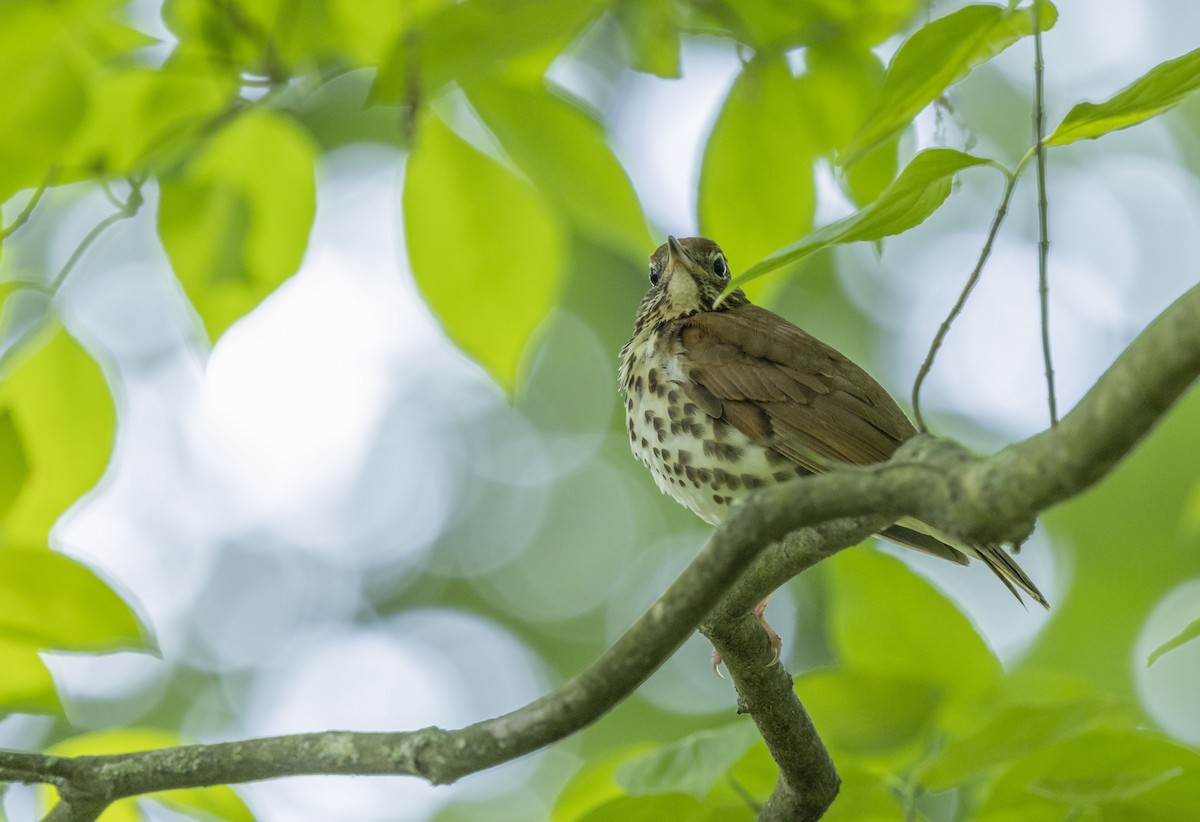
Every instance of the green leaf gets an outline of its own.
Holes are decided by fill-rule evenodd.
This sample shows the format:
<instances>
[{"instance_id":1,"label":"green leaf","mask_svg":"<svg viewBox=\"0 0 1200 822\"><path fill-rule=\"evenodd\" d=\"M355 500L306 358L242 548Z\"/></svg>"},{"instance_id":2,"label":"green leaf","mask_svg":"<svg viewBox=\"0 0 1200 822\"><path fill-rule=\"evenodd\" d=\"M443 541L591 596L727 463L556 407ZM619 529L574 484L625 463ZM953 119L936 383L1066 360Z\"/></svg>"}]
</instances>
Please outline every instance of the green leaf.
<instances>
[{"instance_id":1,"label":"green leaf","mask_svg":"<svg viewBox=\"0 0 1200 822\"><path fill-rule=\"evenodd\" d=\"M1152 665L1165 654L1182 646L1200 637L1200 617L1187 626L1178 634L1154 649L1147 658L1147 667Z\"/></svg>"},{"instance_id":2,"label":"green leaf","mask_svg":"<svg viewBox=\"0 0 1200 822\"><path fill-rule=\"evenodd\" d=\"M695 13L702 13L708 9L711 23L750 45L757 51L778 54L799 46L809 46L835 41L841 46L859 47L876 45L900 31L920 6L919 0L856 0L852 2L829 2L825 0L798 2L781 2L777 0L740 0L717 7L713 4L696 4Z\"/></svg>"},{"instance_id":3,"label":"green leaf","mask_svg":"<svg viewBox=\"0 0 1200 822\"><path fill-rule=\"evenodd\" d=\"M411 95L414 78L427 93L433 93L452 80L461 83L481 78L493 77L507 70L516 70L527 79L540 78L566 45L592 19L605 8L602 0L471 0L464 2L443 4L400 35L380 70L371 93L372 103L402 103Z\"/></svg>"},{"instance_id":4,"label":"green leaf","mask_svg":"<svg viewBox=\"0 0 1200 822\"><path fill-rule=\"evenodd\" d=\"M30 471L23 487L3 522L5 542L37 547L46 545L50 528L63 512L99 481L110 459L115 433L115 409L100 367L60 326L53 323L43 334L40 350L35 343L26 344L26 350L37 351L7 375L0 375L0 408L6 409L19 433Z\"/></svg>"},{"instance_id":5,"label":"green leaf","mask_svg":"<svg viewBox=\"0 0 1200 822\"><path fill-rule=\"evenodd\" d=\"M678 78L680 74L680 50L681 46L677 4L674 0L620 0L614 8L614 13L629 52L631 65L635 70L652 74L665 78Z\"/></svg>"},{"instance_id":6,"label":"green leaf","mask_svg":"<svg viewBox=\"0 0 1200 822\"><path fill-rule=\"evenodd\" d=\"M1046 140L1046 146L1063 145L1082 139L1093 139L1108 133L1133 126L1174 108L1200 87L1200 48L1185 55L1160 64L1108 100L1101 103L1082 102L1073 107L1055 130Z\"/></svg>"},{"instance_id":7,"label":"green leaf","mask_svg":"<svg viewBox=\"0 0 1200 822\"><path fill-rule=\"evenodd\" d=\"M859 767L854 764L838 761L837 767L841 785L837 799L827 813L821 817L821 822L895 822L905 818L904 810L898 803L896 793L888 783L886 775Z\"/></svg>"},{"instance_id":8,"label":"green leaf","mask_svg":"<svg viewBox=\"0 0 1200 822\"><path fill-rule=\"evenodd\" d=\"M576 822L592 810L624 794L615 777L618 768L632 759L639 757L651 749L648 744L640 744L608 755L589 758L568 782L556 800L550 818L552 822Z\"/></svg>"},{"instance_id":9,"label":"green leaf","mask_svg":"<svg viewBox=\"0 0 1200 822\"><path fill-rule=\"evenodd\" d=\"M963 614L937 591L898 560L876 551L859 548L838 554L832 561L832 638L842 665L856 672L935 686L941 701L970 702L995 691L1001 676L1001 665Z\"/></svg>"},{"instance_id":10,"label":"green leaf","mask_svg":"<svg viewBox=\"0 0 1200 822\"><path fill-rule=\"evenodd\" d=\"M489 372L503 386L511 390L516 381L519 360L531 334L557 301L565 266L564 234L554 215L526 182L465 143L433 115L424 120L408 160L402 204L409 259L416 283L450 338Z\"/></svg>"},{"instance_id":11,"label":"green leaf","mask_svg":"<svg viewBox=\"0 0 1200 822\"><path fill-rule=\"evenodd\" d=\"M15 712L24 712L48 714L60 714L61 709L52 678L36 649L26 644L9 642L0 634L0 671L5 672L0 678L0 715Z\"/></svg>"},{"instance_id":12,"label":"green leaf","mask_svg":"<svg viewBox=\"0 0 1200 822\"><path fill-rule=\"evenodd\" d=\"M176 735L153 729L135 728L123 728L83 734L63 740L47 750L48 754L67 757L94 755L108 755L175 747L183 743ZM150 798L178 812L199 819L229 822L254 822L254 816L234 791L225 786L174 790L155 793ZM102 819L106 822L110 819L138 822L143 818L136 808L137 798L129 798L117 801L106 810ZM42 788L38 792L42 813L46 813L57 801L57 793L49 788Z\"/></svg>"},{"instance_id":13,"label":"green leaf","mask_svg":"<svg viewBox=\"0 0 1200 822\"><path fill-rule=\"evenodd\" d=\"M293 111L306 129L325 151L356 143L372 142L406 148L406 135L399 125L399 117L395 107L368 106L366 100L375 71L368 69L361 69L338 74L322 84L303 99Z\"/></svg>"},{"instance_id":14,"label":"green leaf","mask_svg":"<svg viewBox=\"0 0 1200 822\"><path fill-rule=\"evenodd\" d=\"M1041 780L1030 785L1029 791L1037 795L1075 805L1110 803L1134 798L1184 774L1183 767L1175 767L1155 773L1129 774L1112 774L1098 778Z\"/></svg>"},{"instance_id":15,"label":"green leaf","mask_svg":"<svg viewBox=\"0 0 1200 822\"><path fill-rule=\"evenodd\" d=\"M752 822L756 817L755 811L744 801L727 799L721 802L702 803L691 797L681 793L655 796L619 797L596 807L588 813L578 818L578 822L661 822L665 820L686 820L690 822Z\"/></svg>"},{"instance_id":16,"label":"green leaf","mask_svg":"<svg viewBox=\"0 0 1200 822\"><path fill-rule=\"evenodd\" d=\"M407 25L418 24L421 19L432 10L444 5L440 0L409 0L404 3L397 3L393 0L356 0L352 2L335 3L329 10L336 18L335 28L340 31L343 44L355 64L367 67L376 67L382 64L402 31Z\"/></svg>"},{"instance_id":17,"label":"green leaf","mask_svg":"<svg viewBox=\"0 0 1200 822\"><path fill-rule=\"evenodd\" d=\"M124 67L99 72L93 77L94 88L86 117L63 161L83 169L103 169L116 173L129 173L156 155L161 158L166 150L197 138L199 130L232 101L236 88L229 77L198 69L185 71L169 65L157 70L141 67Z\"/></svg>"},{"instance_id":18,"label":"green leaf","mask_svg":"<svg viewBox=\"0 0 1200 822\"><path fill-rule=\"evenodd\" d=\"M1110 705L1097 700L1079 700L1070 702L1048 702L1044 704L1023 704L1005 705L991 715L974 732L952 738L937 754L922 767L920 778L924 787L935 792L949 789L990 768L1005 764L1029 752L1070 738L1093 726L1109 712Z\"/></svg>"},{"instance_id":19,"label":"green leaf","mask_svg":"<svg viewBox=\"0 0 1200 822\"><path fill-rule=\"evenodd\" d=\"M305 251L315 211L315 144L305 132L286 117L257 108L242 114L220 130L180 172L162 179L158 230L178 277L213 340L297 270Z\"/></svg>"},{"instance_id":20,"label":"green leaf","mask_svg":"<svg viewBox=\"0 0 1200 822\"><path fill-rule=\"evenodd\" d=\"M806 127L802 107L802 85L793 77L784 57L756 60L747 65L735 81L723 105L704 152L699 187L698 205L701 233L717 239L731 259L755 260L811 228L815 208L815 188L813 168L817 147L806 141Z\"/></svg>"},{"instance_id":21,"label":"green leaf","mask_svg":"<svg viewBox=\"0 0 1200 822\"><path fill-rule=\"evenodd\" d=\"M817 140L821 153L830 157L843 150L873 111L882 90L885 72L879 59L871 50L849 48L836 43L810 47L806 52L806 74L801 77L806 132ZM898 164L898 137L883 143L847 170L841 182L855 204L864 205L876 199L895 178Z\"/></svg>"},{"instance_id":22,"label":"green leaf","mask_svg":"<svg viewBox=\"0 0 1200 822\"><path fill-rule=\"evenodd\" d=\"M917 31L902 44L890 64L881 97L873 114L838 159L841 166L849 166L879 144L910 124L916 115L943 94L946 88L967 76L974 67L990 59L1033 31L1033 15L1030 7L1018 9L983 4L967 6L927 24ZM1057 9L1048 0L1042 5L1041 26L1043 32L1052 28L1057 18Z\"/></svg>"},{"instance_id":23,"label":"green leaf","mask_svg":"<svg viewBox=\"0 0 1200 822\"><path fill-rule=\"evenodd\" d=\"M8 548L0 551L0 638L7 642L24 643L41 650L84 651L142 650L152 647L148 634L132 611L113 590L89 569L72 558L49 550Z\"/></svg>"},{"instance_id":24,"label":"green leaf","mask_svg":"<svg viewBox=\"0 0 1200 822\"><path fill-rule=\"evenodd\" d=\"M902 679L881 674L870 674L844 670L818 670L805 675L796 682L797 691L831 749L862 757L878 759L927 737L932 729L940 694L938 689L927 682Z\"/></svg>"},{"instance_id":25,"label":"green leaf","mask_svg":"<svg viewBox=\"0 0 1200 822\"><path fill-rule=\"evenodd\" d=\"M70 142L88 108L89 87L96 68L112 58L153 41L125 25L123 0L78 0L74 2L0 2L0 88L4 88L4 126L0 131L0 203L20 189L36 187Z\"/></svg>"},{"instance_id":26,"label":"green leaf","mask_svg":"<svg viewBox=\"0 0 1200 822\"><path fill-rule=\"evenodd\" d=\"M1140 730L1095 730L1014 761L994 785L979 809L981 819L1016 809L1024 813L1019 818L1063 818L1067 811L1080 806L1104 809L1103 819L1172 820L1194 817L1196 797L1200 795L1200 755L1156 733Z\"/></svg>"},{"instance_id":27,"label":"green leaf","mask_svg":"<svg viewBox=\"0 0 1200 822\"><path fill-rule=\"evenodd\" d=\"M11 413L8 409L0 408L0 522L3 522L5 516L13 504L24 483L28 473L28 467L23 446Z\"/></svg>"},{"instance_id":28,"label":"green leaf","mask_svg":"<svg viewBox=\"0 0 1200 822\"><path fill-rule=\"evenodd\" d=\"M861 241L873 241L904 232L918 225L936 211L951 193L954 174L964 169L981 165L988 165L1001 168L992 161L950 149L934 148L919 153L875 202L847 217L817 229L801 239L765 257L735 278L726 289L726 293L769 272L799 260L832 245Z\"/></svg>"},{"instance_id":29,"label":"green leaf","mask_svg":"<svg viewBox=\"0 0 1200 822\"><path fill-rule=\"evenodd\" d=\"M753 723L747 720L730 724L720 729L701 731L634 761L628 762L616 771L616 781L629 795L636 796L675 793L685 793L703 801L715 785L760 737Z\"/></svg>"},{"instance_id":30,"label":"green leaf","mask_svg":"<svg viewBox=\"0 0 1200 822\"><path fill-rule=\"evenodd\" d=\"M497 137L506 153L544 196L583 233L599 242L642 257L651 241L646 223L630 180L606 142L602 127L595 119L551 89L542 87L530 88L500 82L474 84L467 88L469 99L484 122ZM563 174L564 167L571 169L571 174Z\"/></svg>"}]
</instances>

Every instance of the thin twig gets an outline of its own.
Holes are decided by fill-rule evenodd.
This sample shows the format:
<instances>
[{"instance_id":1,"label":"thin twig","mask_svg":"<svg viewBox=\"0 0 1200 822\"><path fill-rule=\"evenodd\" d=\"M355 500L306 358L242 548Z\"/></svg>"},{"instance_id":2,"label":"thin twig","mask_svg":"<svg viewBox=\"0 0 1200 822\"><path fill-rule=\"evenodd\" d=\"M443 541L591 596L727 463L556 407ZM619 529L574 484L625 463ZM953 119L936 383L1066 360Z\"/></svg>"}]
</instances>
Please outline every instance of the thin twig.
<instances>
[{"instance_id":1,"label":"thin twig","mask_svg":"<svg viewBox=\"0 0 1200 822\"><path fill-rule=\"evenodd\" d=\"M731 788L748 807L757 814L762 811L762 804L736 779L731 775L727 775L726 780Z\"/></svg>"},{"instance_id":2,"label":"thin twig","mask_svg":"<svg viewBox=\"0 0 1200 822\"><path fill-rule=\"evenodd\" d=\"M1044 68L1041 23L1042 0L1033 0L1033 34L1035 50L1034 74L1035 78L1034 142L1036 157L1037 199L1039 227L1038 262L1042 344L1051 426L1058 425L1058 417L1054 373L1051 354L1049 327L1048 253L1049 249L1048 228L1048 201L1046 191L1044 128Z\"/></svg>"},{"instance_id":3,"label":"thin twig","mask_svg":"<svg viewBox=\"0 0 1200 822\"><path fill-rule=\"evenodd\" d=\"M50 286L51 291L56 292L60 290L73 269L93 242L115 223L133 216L137 213L144 201L141 191L143 180L135 178L129 178L131 189L126 201L120 205L120 209L106 217L96 224L76 247L66 262L56 275Z\"/></svg>"},{"instance_id":4,"label":"thin twig","mask_svg":"<svg viewBox=\"0 0 1200 822\"><path fill-rule=\"evenodd\" d=\"M1006 182L1000 203L995 214L982 250L975 266L967 280L958 299L938 329L914 382L912 394L913 413L918 430L923 433L928 430L920 407L920 391L924 381L931 370L935 357L949 332L951 325L961 312L981 276L985 264L990 256L998 231L1006 216L1009 203L1015 188L1018 177L1025 164L1024 159L1012 173L1006 171Z\"/></svg>"},{"instance_id":5,"label":"thin twig","mask_svg":"<svg viewBox=\"0 0 1200 822\"><path fill-rule=\"evenodd\" d=\"M115 194L112 190L107 179L101 179L100 186L102 191L105 196L114 207L121 210L125 207L125 203L119 198Z\"/></svg>"},{"instance_id":6,"label":"thin twig","mask_svg":"<svg viewBox=\"0 0 1200 822\"><path fill-rule=\"evenodd\" d=\"M0 230L0 239L7 239L25 224L30 218L47 189L51 186L58 173L57 167L52 167L47 173L45 177L30 199L11 225Z\"/></svg>"}]
</instances>

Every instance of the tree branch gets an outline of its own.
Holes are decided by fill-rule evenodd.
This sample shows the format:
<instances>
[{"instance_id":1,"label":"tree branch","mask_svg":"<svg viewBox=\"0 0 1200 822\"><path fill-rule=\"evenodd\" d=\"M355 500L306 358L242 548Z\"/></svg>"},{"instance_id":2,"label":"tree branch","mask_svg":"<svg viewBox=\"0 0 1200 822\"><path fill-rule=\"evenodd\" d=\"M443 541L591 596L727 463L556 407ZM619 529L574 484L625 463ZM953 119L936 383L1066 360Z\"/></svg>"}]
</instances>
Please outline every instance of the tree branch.
<instances>
[{"instance_id":1,"label":"tree branch","mask_svg":"<svg viewBox=\"0 0 1200 822\"><path fill-rule=\"evenodd\" d=\"M325 732L105 756L67 758L0 750L0 779L56 784L65 803L54 819L88 820L115 799L167 789L237 783L298 774L408 774L440 785L541 748L595 721L643 682L712 611L704 627L726 659L744 707L752 713L782 768L780 785L763 811L763 818L817 818L836 792L836 773L780 666L765 667L764 639L745 629L741 615L788 576L851 544L883 524L910 514L968 542L1019 542L1027 535L1038 513L1088 488L1116 466L1200 374L1200 284L1181 297L1148 326L1059 425L982 460L953 444L922 436L905 444L891 463L867 468L848 468L761 490L739 503L695 559L650 609L587 669L553 693L511 713L450 732L436 728L394 733ZM773 546L764 559L754 562L764 546Z\"/></svg>"}]
</instances>

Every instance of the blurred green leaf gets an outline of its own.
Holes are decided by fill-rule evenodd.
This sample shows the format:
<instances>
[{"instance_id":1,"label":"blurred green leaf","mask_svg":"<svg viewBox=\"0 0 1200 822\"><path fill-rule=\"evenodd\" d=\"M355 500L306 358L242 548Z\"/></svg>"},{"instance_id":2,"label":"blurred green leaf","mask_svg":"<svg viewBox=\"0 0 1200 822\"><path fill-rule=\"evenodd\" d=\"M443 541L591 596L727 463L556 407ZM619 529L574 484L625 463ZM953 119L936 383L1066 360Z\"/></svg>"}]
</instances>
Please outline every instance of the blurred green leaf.
<instances>
[{"instance_id":1,"label":"blurred green leaf","mask_svg":"<svg viewBox=\"0 0 1200 822\"><path fill-rule=\"evenodd\" d=\"M222 128L181 171L162 179L158 229L177 276L214 340L297 269L305 251L315 211L315 144L305 132L286 117L256 108L243 114Z\"/></svg>"},{"instance_id":2,"label":"blurred green leaf","mask_svg":"<svg viewBox=\"0 0 1200 822\"><path fill-rule=\"evenodd\" d=\"M904 232L918 225L936 211L951 193L954 174L964 169L981 165L995 165L992 161L949 149L934 148L918 153L900 175L872 204L847 217L817 229L801 239L766 256L735 278L727 288L728 292L773 270L797 261L831 245L862 241L873 241Z\"/></svg>"},{"instance_id":3,"label":"blurred green leaf","mask_svg":"<svg viewBox=\"0 0 1200 822\"><path fill-rule=\"evenodd\" d=\"M1102 819L1160 822L1188 819L1194 814L1200 790L1200 755L1158 734L1140 730L1096 730L1017 759L992 788L978 811L981 818L990 818L1001 813L1018 811L1031 819L1049 818L1050 813L1057 810L1059 820L1072 808L1091 807L1103 810Z\"/></svg>"},{"instance_id":4,"label":"blurred green leaf","mask_svg":"<svg viewBox=\"0 0 1200 822\"><path fill-rule=\"evenodd\" d=\"M899 136L895 135L879 144L851 167L845 170L844 179L844 187L851 200L860 207L875 202L896 178L899 161Z\"/></svg>"},{"instance_id":5,"label":"blurred green leaf","mask_svg":"<svg viewBox=\"0 0 1200 822\"><path fill-rule=\"evenodd\" d=\"M705 799L714 786L760 737L753 723L747 719L718 729L701 731L672 744L623 765L616 771L616 781L629 795L636 796L676 793L686 793L699 800Z\"/></svg>"},{"instance_id":6,"label":"blurred green leaf","mask_svg":"<svg viewBox=\"0 0 1200 822\"><path fill-rule=\"evenodd\" d=\"M690 822L752 822L756 817L756 813L747 803L730 800L703 803L685 794L669 794L656 796L621 797L609 801L579 818L577 822L662 822L666 820L686 820Z\"/></svg>"},{"instance_id":7,"label":"blurred green leaf","mask_svg":"<svg viewBox=\"0 0 1200 822\"><path fill-rule=\"evenodd\" d=\"M1108 100L1101 103L1082 102L1074 106L1055 130L1046 140L1046 145L1064 145L1082 139L1093 139L1108 133L1136 125L1172 109L1200 88L1200 48L1187 54L1160 64Z\"/></svg>"},{"instance_id":8,"label":"blurred green leaf","mask_svg":"<svg viewBox=\"0 0 1200 822\"><path fill-rule=\"evenodd\" d=\"M7 548L0 551L0 638L13 643L24 643L43 650L83 651L143 650L152 647L146 631L132 611L111 588L86 567L72 558L48 550Z\"/></svg>"},{"instance_id":9,"label":"blurred green leaf","mask_svg":"<svg viewBox=\"0 0 1200 822\"><path fill-rule=\"evenodd\" d=\"M117 754L180 746L181 740L176 735L157 730L133 727L93 732L69 738L47 749L48 754L67 757ZM229 822L254 822L255 817L233 790L224 786L174 790L155 793L148 797L151 801L158 802L179 813L199 819ZM120 799L104 811L101 821L140 822L144 816L137 810L137 798ZM57 794L52 788L42 788L38 792L42 813L46 812L57 802Z\"/></svg>"},{"instance_id":10,"label":"blurred green leaf","mask_svg":"<svg viewBox=\"0 0 1200 822\"><path fill-rule=\"evenodd\" d=\"M613 10L630 54L631 65L636 70L667 78L676 78L680 76L680 47L679 10L675 0L619 0Z\"/></svg>"},{"instance_id":11,"label":"blurred green leaf","mask_svg":"<svg viewBox=\"0 0 1200 822\"><path fill-rule=\"evenodd\" d=\"M849 763L838 762L838 773L841 778L841 785L837 799L826 814L821 818L821 822L896 822L905 818L903 809L898 802L894 791L887 783L882 775Z\"/></svg>"},{"instance_id":12,"label":"blurred green leaf","mask_svg":"<svg viewBox=\"0 0 1200 822\"><path fill-rule=\"evenodd\" d=\"M9 292L0 305L0 380L10 364L18 360L27 351L26 346L40 339L55 317L52 296L37 288L20 287L17 283L0 283L0 297Z\"/></svg>"},{"instance_id":13,"label":"blurred green leaf","mask_svg":"<svg viewBox=\"0 0 1200 822\"><path fill-rule=\"evenodd\" d=\"M61 708L52 678L34 647L25 644L7 641L0 633L0 671L4 672L0 679L0 716L14 712L25 712L47 714L60 714Z\"/></svg>"},{"instance_id":14,"label":"blurred green leaf","mask_svg":"<svg viewBox=\"0 0 1200 822\"><path fill-rule=\"evenodd\" d=\"M0 375L0 408L6 408L20 434L29 472L25 484L2 524L7 543L38 547L46 545L51 526L66 509L99 481L110 459L115 430L115 416L112 398L98 364L60 326L54 325L45 331L40 349L30 342L25 348L37 351L7 375Z\"/></svg>"},{"instance_id":15,"label":"blurred green leaf","mask_svg":"<svg viewBox=\"0 0 1200 822\"><path fill-rule=\"evenodd\" d=\"M556 306L539 329L536 342L525 354L527 366L513 402L526 418L545 435L594 435L608 428L617 399L610 389L612 370L612 352L604 347L592 329L571 312ZM564 385L572 385L572 391L563 391Z\"/></svg>"},{"instance_id":16,"label":"blurred green leaf","mask_svg":"<svg viewBox=\"0 0 1200 822\"><path fill-rule=\"evenodd\" d=\"M1091 727L1109 712L1110 705L1100 701L1080 700L1071 702L1048 702L1044 704L1025 704L1005 705L991 715L972 733L951 738L921 769L921 782L929 791L949 790L987 769L1002 765L1039 748L1071 738Z\"/></svg>"},{"instance_id":17,"label":"blurred green leaf","mask_svg":"<svg viewBox=\"0 0 1200 822\"><path fill-rule=\"evenodd\" d=\"M801 95L802 85L793 77L784 57L769 60L757 59L746 65L729 92L705 148L699 184L698 207L701 233L717 240L732 260L756 260L810 229L815 209L815 187L813 170L816 148L807 137Z\"/></svg>"},{"instance_id":18,"label":"blurred green leaf","mask_svg":"<svg viewBox=\"0 0 1200 822\"><path fill-rule=\"evenodd\" d=\"M36 187L73 137L89 105L89 87L94 72L109 59L152 42L149 38L124 24L124 0L67 0L53 4L31 0L11 0L0 4L0 88L4 88L4 126L0 131L0 203L20 189Z\"/></svg>"},{"instance_id":19,"label":"blurred green leaf","mask_svg":"<svg viewBox=\"0 0 1200 822\"><path fill-rule=\"evenodd\" d=\"M101 169L116 173L129 173L149 158L184 140L196 137L201 127L231 102L235 89L230 77L207 71L179 71L168 66L158 69L131 66L97 72L93 77L93 91L86 116L63 160L67 164L87 169Z\"/></svg>"},{"instance_id":20,"label":"blurred green leaf","mask_svg":"<svg viewBox=\"0 0 1200 822\"><path fill-rule=\"evenodd\" d=\"M573 775L557 798L550 818L552 822L576 822L592 810L624 794L615 777L617 769L625 763L641 756L651 749L650 745L640 744L604 756L592 757Z\"/></svg>"},{"instance_id":21,"label":"blurred green leaf","mask_svg":"<svg viewBox=\"0 0 1200 822\"><path fill-rule=\"evenodd\" d=\"M806 51L806 73L800 78L804 90L802 107L809 133L815 135L822 153L831 157L843 150L873 111L883 86L885 71L880 59L870 49L853 49L839 43L813 46ZM898 168L898 136L880 144L865 157L845 171L842 183L850 198L860 206L875 200L894 179Z\"/></svg>"},{"instance_id":22,"label":"blurred green leaf","mask_svg":"<svg viewBox=\"0 0 1200 822\"><path fill-rule=\"evenodd\" d=\"M519 359L531 334L558 299L565 264L563 231L552 213L527 183L462 141L434 116L425 119L408 162L402 201L410 265L419 288L451 339L486 369L503 386L510 390L516 382Z\"/></svg>"},{"instance_id":23,"label":"blurred green leaf","mask_svg":"<svg viewBox=\"0 0 1200 822\"><path fill-rule=\"evenodd\" d=\"M393 0L351 0L333 4L330 10L336 21L335 27L340 31L342 44L358 65L375 67L382 64L405 26L417 23L427 14L445 4L442 0L409 0L404 3L397 3Z\"/></svg>"},{"instance_id":24,"label":"blurred green leaf","mask_svg":"<svg viewBox=\"0 0 1200 822\"><path fill-rule=\"evenodd\" d=\"M1148 655L1146 666L1152 665L1165 654L1179 647L1200 637L1200 617L1187 626L1178 634L1157 647Z\"/></svg>"},{"instance_id":25,"label":"blurred green leaf","mask_svg":"<svg viewBox=\"0 0 1200 822\"><path fill-rule=\"evenodd\" d=\"M1158 773L1136 774L1110 774L1103 777L1084 779L1041 780L1030 785L1029 791L1037 795L1075 805L1090 805L1110 803L1134 798L1184 774L1183 767L1175 767Z\"/></svg>"},{"instance_id":26,"label":"blurred green leaf","mask_svg":"<svg viewBox=\"0 0 1200 822\"><path fill-rule=\"evenodd\" d=\"M938 689L927 682L902 679L877 673L870 674L844 670L820 670L806 674L797 680L796 689L827 744L834 750L878 760L903 747L911 746L928 736L932 729L940 695Z\"/></svg>"},{"instance_id":27,"label":"blurred green leaf","mask_svg":"<svg viewBox=\"0 0 1200 822\"><path fill-rule=\"evenodd\" d=\"M697 4L699 13L709 12L711 23L750 45L757 51L778 54L799 46L808 46L834 41L851 47L876 45L900 31L921 6L918 0L857 0L853 2L839 2L835 0L796 0L792 3L775 0L739 0L728 4Z\"/></svg>"},{"instance_id":28,"label":"blurred green leaf","mask_svg":"<svg viewBox=\"0 0 1200 822\"><path fill-rule=\"evenodd\" d=\"M425 15L419 25L412 26L400 34L379 70L370 98L375 103L399 103L409 99L414 81L427 92L435 92L451 80L460 83L496 76L501 68L519 66L519 73L527 79L540 78L570 40L592 19L604 9L604 0L467 0L457 3L448 3Z\"/></svg>"},{"instance_id":29,"label":"blurred green leaf","mask_svg":"<svg viewBox=\"0 0 1200 822\"><path fill-rule=\"evenodd\" d=\"M990 59L1033 31L1033 15L1030 7L1020 9L981 4L967 6L927 24L910 36L897 51L889 67L880 99L874 113L839 157L839 165L849 166L861 158L870 150L909 124L918 113L943 94L946 88L967 76L974 67ZM1051 29L1057 18L1057 9L1047 0L1042 6L1041 27L1043 31Z\"/></svg>"},{"instance_id":30,"label":"blurred green leaf","mask_svg":"<svg viewBox=\"0 0 1200 822\"><path fill-rule=\"evenodd\" d=\"M406 148L404 131L400 128L400 118L396 107L367 106L366 99L374 73L370 68L342 73L330 79L304 98L296 113L305 128L326 152L351 143L374 142Z\"/></svg>"},{"instance_id":31,"label":"blurred green leaf","mask_svg":"<svg viewBox=\"0 0 1200 822\"><path fill-rule=\"evenodd\" d=\"M13 504L24 483L28 473L28 467L19 434L10 411L5 408L0 408L0 522L3 522L5 516Z\"/></svg>"},{"instance_id":32,"label":"blurred green leaf","mask_svg":"<svg viewBox=\"0 0 1200 822\"><path fill-rule=\"evenodd\" d=\"M529 88L501 82L486 82L470 85L467 90L472 105L499 140L504 150L547 200L582 232L595 240L641 257L647 253L651 240L638 200L628 177L609 147L600 123L554 90L539 86Z\"/></svg>"},{"instance_id":33,"label":"blurred green leaf","mask_svg":"<svg viewBox=\"0 0 1200 822\"><path fill-rule=\"evenodd\" d=\"M999 662L961 612L927 582L896 559L873 550L859 548L840 553L830 562L832 587L831 633L841 664L856 672L936 686L942 701L971 702L995 691L1002 673ZM911 684L902 693L914 694Z\"/></svg>"},{"instance_id":34,"label":"blurred green leaf","mask_svg":"<svg viewBox=\"0 0 1200 822\"><path fill-rule=\"evenodd\" d=\"M163 24L179 40L172 54L173 61L182 62L208 63L227 67L230 77L236 77L243 73L260 76L264 74L262 33L245 14L240 3L215 3L208 0L163 0L161 11Z\"/></svg>"}]
</instances>

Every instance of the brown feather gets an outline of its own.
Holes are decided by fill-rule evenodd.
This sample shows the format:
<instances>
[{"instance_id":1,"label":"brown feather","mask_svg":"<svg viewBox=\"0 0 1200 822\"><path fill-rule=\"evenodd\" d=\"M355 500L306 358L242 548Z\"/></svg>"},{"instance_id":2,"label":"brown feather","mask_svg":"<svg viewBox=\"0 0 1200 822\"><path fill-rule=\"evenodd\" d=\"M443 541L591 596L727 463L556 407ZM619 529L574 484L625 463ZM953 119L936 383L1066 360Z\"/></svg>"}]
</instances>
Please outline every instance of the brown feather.
<instances>
[{"instance_id":1,"label":"brown feather","mask_svg":"<svg viewBox=\"0 0 1200 822\"><path fill-rule=\"evenodd\" d=\"M676 321L679 344L677 350L689 378L721 403L724 416L734 426L760 444L772 448L814 471L810 455L856 464L869 464L887 460L901 443L916 431L889 395L873 378L838 352L769 311L748 303L725 311L705 312ZM764 413L770 425L761 423Z\"/></svg>"},{"instance_id":2,"label":"brown feather","mask_svg":"<svg viewBox=\"0 0 1200 822\"><path fill-rule=\"evenodd\" d=\"M726 421L757 444L768 447L812 473L823 471L822 460L862 465L887 461L901 444L917 431L889 394L871 376L843 355L770 311L747 303L722 311L703 312L674 321L674 329L663 329L678 341L672 347L691 383L684 385L689 397L709 416ZM993 546L959 546L940 534L935 536L898 524L881 533L889 540L963 565L967 553L977 557L1020 599L1016 584L1047 608L1046 599L1022 569L1000 548Z\"/></svg>"}]
</instances>

